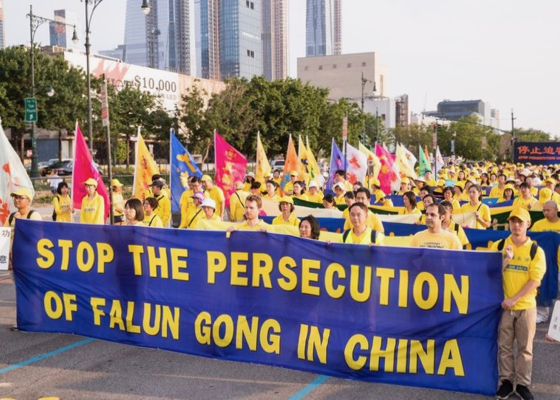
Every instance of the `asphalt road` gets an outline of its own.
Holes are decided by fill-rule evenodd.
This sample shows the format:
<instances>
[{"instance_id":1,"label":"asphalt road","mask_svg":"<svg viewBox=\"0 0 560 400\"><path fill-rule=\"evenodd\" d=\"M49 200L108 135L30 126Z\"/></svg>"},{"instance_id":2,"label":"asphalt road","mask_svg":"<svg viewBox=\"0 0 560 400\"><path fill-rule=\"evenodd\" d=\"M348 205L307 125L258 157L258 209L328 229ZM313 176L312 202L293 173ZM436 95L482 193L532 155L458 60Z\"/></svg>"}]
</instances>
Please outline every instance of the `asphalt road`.
<instances>
[{"instance_id":1,"label":"asphalt road","mask_svg":"<svg viewBox=\"0 0 560 400\"><path fill-rule=\"evenodd\" d=\"M451 392L351 381L285 369L244 363L229 362L118 344L71 335L12 332L9 328L15 324L15 289L8 273L0 270L0 399L31 400L52 396L65 400L119 400L192 399L196 400L235 399L289 399L346 399L350 400L375 399L428 399L432 400L455 399L487 399L487 397ZM560 343L544 342L545 326L539 326L535 345L534 390L538 400L560 400Z\"/></svg>"}]
</instances>

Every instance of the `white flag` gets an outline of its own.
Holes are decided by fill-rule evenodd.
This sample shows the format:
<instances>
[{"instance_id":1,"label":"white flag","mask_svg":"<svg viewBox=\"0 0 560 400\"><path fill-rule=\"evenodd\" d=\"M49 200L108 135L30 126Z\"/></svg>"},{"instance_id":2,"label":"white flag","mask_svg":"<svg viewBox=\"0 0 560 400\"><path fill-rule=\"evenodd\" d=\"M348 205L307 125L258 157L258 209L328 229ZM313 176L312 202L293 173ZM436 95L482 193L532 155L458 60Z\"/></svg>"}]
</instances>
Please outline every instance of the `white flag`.
<instances>
[{"instance_id":1,"label":"white flag","mask_svg":"<svg viewBox=\"0 0 560 400\"><path fill-rule=\"evenodd\" d=\"M347 175L347 180L352 183L359 182L364 182L365 177L367 172L367 156L362 152L347 143L347 147L346 156L348 163L346 167Z\"/></svg>"},{"instance_id":2,"label":"white flag","mask_svg":"<svg viewBox=\"0 0 560 400\"><path fill-rule=\"evenodd\" d=\"M417 159L412 152L409 151L404 145L400 144L401 149L404 153L409 164L412 170L414 170L415 166L416 162L417 164Z\"/></svg>"},{"instance_id":3,"label":"white flag","mask_svg":"<svg viewBox=\"0 0 560 400\"><path fill-rule=\"evenodd\" d=\"M4 226L5 222L8 218L11 212L16 211L12 198L10 194L21 188L28 188L34 197L35 192L32 183L19 157L8 140L0 123L0 226Z\"/></svg>"},{"instance_id":4,"label":"white flag","mask_svg":"<svg viewBox=\"0 0 560 400\"><path fill-rule=\"evenodd\" d=\"M436 171L435 173L437 177L437 173L444 167L444 162L442 156L440 152L439 146L437 146L436 151L436 155L435 164Z\"/></svg>"}]
</instances>

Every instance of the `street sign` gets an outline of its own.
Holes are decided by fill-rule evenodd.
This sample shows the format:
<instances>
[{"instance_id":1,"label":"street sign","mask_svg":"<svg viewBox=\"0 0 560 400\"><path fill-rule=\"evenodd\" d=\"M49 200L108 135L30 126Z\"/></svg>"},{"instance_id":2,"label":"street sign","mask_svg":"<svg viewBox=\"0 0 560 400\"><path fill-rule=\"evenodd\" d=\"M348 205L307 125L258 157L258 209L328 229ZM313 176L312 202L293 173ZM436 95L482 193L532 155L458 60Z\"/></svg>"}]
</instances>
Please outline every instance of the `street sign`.
<instances>
[{"instance_id":1,"label":"street sign","mask_svg":"<svg viewBox=\"0 0 560 400\"><path fill-rule=\"evenodd\" d=\"M33 97L29 98L25 98L24 100L25 104L25 122L37 122L37 120L38 116L36 99Z\"/></svg>"}]
</instances>

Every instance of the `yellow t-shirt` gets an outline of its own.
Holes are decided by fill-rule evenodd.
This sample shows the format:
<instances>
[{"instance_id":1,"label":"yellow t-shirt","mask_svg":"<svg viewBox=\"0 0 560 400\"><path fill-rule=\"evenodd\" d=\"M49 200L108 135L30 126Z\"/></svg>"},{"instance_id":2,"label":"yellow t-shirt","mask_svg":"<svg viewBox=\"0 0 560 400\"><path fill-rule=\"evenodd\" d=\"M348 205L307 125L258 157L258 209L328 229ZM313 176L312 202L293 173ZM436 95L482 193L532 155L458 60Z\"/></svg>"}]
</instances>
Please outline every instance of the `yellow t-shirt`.
<instances>
[{"instance_id":1,"label":"yellow t-shirt","mask_svg":"<svg viewBox=\"0 0 560 400\"><path fill-rule=\"evenodd\" d=\"M72 222L71 204L72 200L71 200L70 196L63 196L57 194L53 199L53 203L54 213L56 213L56 222Z\"/></svg>"},{"instance_id":2,"label":"yellow t-shirt","mask_svg":"<svg viewBox=\"0 0 560 400\"><path fill-rule=\"evenodd\" d=\"M451 220L448 228L446 229L450 232L456 235L463 246L464 246L470 243L467 237L463 228L458 224L455 221Z\"/></svg>"},{"instance_id":3,"label":"yellow t-shirt","mask_svg":"<svg viewBox=\"0 0 560 400\"><path fill-rule=\"evenodd\" d=\"M160 217L164 226L167 227L171 216L171 203L168 197L161 193L157 198L158 202L158 206L153 212Z\"/></svg>"},{"instance_id":4,"label":"yellow t-shirt","mask_svg":"<svg viewBox=\"0 0 560 400\"><path fill-rule=\"evenodd\" d=\"M472 212L479 212L481 219L487 222L491 222L491 215L489 207L485 204L479 203L473 206L469 203L465 204L461 206L461 213ZM487 228L477 220L475 229L485 229Z\"/></svg>"},{"instance_id":5,"label":"yellow t-shirt","mask_svg":"<svg viewBox=\"0 0 560 400\"><path fill-rule=\"evenodd\" d=\"M354 230L350 230L346 237L346 240L344 240L344 233L340 238L340 243L361 244L367 245L371 244L372 229L368 226L363 233L359 235L355 235L353 231ZM375 245L382 245L384 241L384 236L381 232L376 232L375 237Z\"/></svg>"},{"instance_id":6,"label":"yellow t-shirt","mask_svg":"<svg viewBox=\"0 0 560 400\"><path fill-rule=\"evenodd\" d=\"M119 212L115 210L117 207L123 210L124 210L125 201L124 200L122 193L115 193L114 191L112 195L113 199L113 215L116 216L123 216L123 212Z\"/></svg>"},{"instance_id":7,"label":"yellow t-shirt","mask_svg":"<svg viewBox=\"0 0 560 400\"><path fill-rule=\"evenodd\" d=\"M538 201L536 198L532 197L528 198L530 199L525 199L521 197L517 197L513 202L513 206L514 208L519 207L524 209L529 210L534 207L534 206Z\"/></svg>"},{"instance_id":8,"label":"yellow t-shirt","mask_svg":"<svg viewBox=\"0 0 560 400\"><path fill-rule=\"evenodd\" d=\"M313 195L309 193L307 193L308 197L310 202L321 203L322 203L324 195L319 191Z\"/></svg>"},{"instance_id":9,"label":"yellow t-shirt","mask_svg":"<svg viewBox=\"0 0 560 400\"><path fill-rule=\"evenodd\" d=\"M531 261L530 250L533 242L529 237L521 247L516 247L510 236L506 240L503 246L503 253L505 253L505 248L510 244L513 248L514 256L503 272L503 285L504 295L506 299L511 298L517 294L530 279L540 283L546 271L546 261L544 252L542 248L538 248L534 258ZM512 307L512 310L524 310L536 307L536 301L537 289L534 290L518 300L516 304ZM500 240L493 244L491 250L498 251Z\"/></svg>"},{"instance_id":10,"label":"yellow t-shirt","mask_svg":"<svg viewBox=\"0 0 560 400\"><path fill-rule=\"evenodd\" d=\"M309 201L309 198L307 194L303 194L299 196L298 196L294 194L293 197L294 198L295 198L305 201Z\"/></svg>"},{"instance_id":11,"label":"yellow t-shirt","mask_svg":"<svg viewBox=\"0 0 560 400\"><path fill-rule=\"evenodd\" d=\"M366 226L380 233L384 233L384 227L380 219L374 213L369 210L367 219ZM344 226L344 230L352 229L352 225L350 220L348 208L344 210L343 215L346 219ZM344 215L346 212L346 216Z\"/></svg>"},{"instance_id":12,"label":"yellow t-shirt","mask_svg":"<svg viewBox=\"0 0 560 400\"><path fill-rule=\"evenodd\" d=\"M286 193L290 193L289 195L293 194L293 183L290 181L286 183L283 189L283 191L286 195Z\"/></svg>"},{"instance_id":13,"label":"yellow t-shirt","mask_svg":"<svg viewBox=\"0 0 560 400\"><path fill-rule=\"evenodd\" d=\"M545 218L534 223L530 230L533 231L537 232L552 231L560 233L560 218L557 222L553 223L550 222Z\"/></svg>"},{"instance_id":14,"label":"yellow t-shirt","mask_svg":"<svg viewBox=\"0 0 560 400\"><path fill-rule=\"evenodd\" d=\"M205 191L205 197L208 197L216 202L216 214L220 216L222 215L222 211L225 205L225 199L223 191L218 187L213 185L212 189Z\"/></svg>"},{"instance_id":15,"label":"yellow t-shirt","mask_svg":"<svg viewBox=\"0 0 560 400\"><path fill-rule=\"evenodd\" d=\"M376 191L371 194L373 198L374 196L375 198L374 202L377 203L379 203L381 199L386 197L387 196L381 189L377 189Z\"/></svg>"},{"instance_id":16,"label":"yellow t-shirt","mask_svg":"<svg viewBox=\"0 0 560 400\"><path fill-rule=\"evenodd\" d=\"M446 230L442 230L441 232L435 234L427 230L416 233L413 237L411 243L411 247L430 248L437 249L441 249L462 250L462 247L461 243L456 235Z\"/></svg>"},{"instance_id":17,"label":"yellow t-shirt","mask_svg":"<svg viewBox=\"0 0 560 400\"><path fill-rule=\"evenodd\" d=\"M498 186L494 186L491 190L489 194L489 197L492 198L501 198L503 197L503 193L505 189L505 185L501 190Z\"/></svg>"},{"instance_id":18,"label":"yellow t-shirt","mask_svg":"<svg viewBox=\"0 0 560 400\"><path fill-rule=\"evenodd\" d=\"M35 210L30 210L29 212L23 215L20 214L19 211L16 211L10 225L9 217L7 218L6 219L4 227L15 227L16 218L17 219L23 219L38 220L42 220L42 218L39 212ZM31 215L28 214L32 211Z\"/></svg>"},{"instance_id":19,"label":"yellow t-shirt","mask_svg":"<svg viewBox=\"0 0 560 400\"><path fill-rule=\"evenodd\" d=\"M105 222L104 198L96 192L92 200L89 199L88 195L84 196L82 203L81 211L80 216L80 223L99 224L103 225Z\"/></svg>"},{"instance_id":20,"label":"yellow t-shirt","mask_svg":"<svg viewBox=\"0 0 560 400\"><path fill-rule=\"evenodd\" d=\"M245 207L244 206L245 200L248 195L248 193L241 190L236 190L234 194L231 195L230 200L230 220L233 222L239 222L244 220Z\"/></svg>"},{"instance_id":21,"label":"yellow t-shirt","mask_svg":"<svg viewBox=\"0 0 560 400\"><path fill-rule=\"evenodd\" d=\"M158 215L154 213L152 216L149 216L145 215L145 217L143 221L144 225L148 227L153 227L162 228L164 227L161 219Z\"/></svg>"},{"instance_id":22,"label":"yellow t-shirt","mask_svg":"<svg viewBox=\"0 0 560 400\"><path fill-rule=\"evenodd\" d=\"M273 225L287 225L299 227L300 220L292 213L291 213L289 217L288 221L285 221L282 215L280 215L273 219L272 224Z\"/></svg>"},{"instance_id":23,"label":"yellow t-shirt","mask_svg":"<svg viewBox=\"0 0 560 400\"><path fill-rule=\"evenodd\" d=\"M190 207L186 215L182 219L181 224L179 228L190 229L196 229L197 223L199 219L203 218L204 214L202 208L200 208Z\"/></svg>"},{"instance_id":24,"label":"yellow t-shirt","mask_svg":"<svg viewBox=\"0 0 560 400\"><path fill-rule=\"evenodd\" d=\"M402 215L418 214L422 214L422 212L417 208L416 207L409 212L406 208L407 207L403 207L403 209L397 214Z\"/></svg>"},{"instance_id":25,"label":"yellow t-shirt","mask_svg":"<svg viewBox=\"0 0 560 400\"><path fill-rule=\"evenodd\" d=\"M256 226L250 226L247 221L245 221L237 226L236 230L251 231L257 231L261 229L261 228L265 228L268 232L274 232L274 231L271 225L266 224L264 221L259 219L257 224L254 225Z\"/></svg>"},{"instance_id":26,"label":"yellow t-shirt","mask_svg":"<svg viewBox=\"0 0 560 400\"><path fill-rule=\"evenodd\" d=\"M345 204L345 198L343 193L342 195L334 197L335 203L335 204L339 205L341 204Z\"/></svg>"}]
</instances>

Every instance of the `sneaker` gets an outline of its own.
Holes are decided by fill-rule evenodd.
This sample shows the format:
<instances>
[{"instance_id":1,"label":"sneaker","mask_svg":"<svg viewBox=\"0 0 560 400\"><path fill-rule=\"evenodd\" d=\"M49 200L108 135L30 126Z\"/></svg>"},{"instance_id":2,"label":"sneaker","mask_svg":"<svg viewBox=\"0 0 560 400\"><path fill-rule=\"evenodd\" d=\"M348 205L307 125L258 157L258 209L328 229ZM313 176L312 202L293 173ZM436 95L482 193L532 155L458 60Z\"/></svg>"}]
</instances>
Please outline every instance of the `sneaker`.
<instances>
[{"instance_id":1,"label":"sneaker","mask_svg":"<svg viewBox=\"0 0 560 400\"><path fill-rule=\"evenodd\" d=\"M496 398L502 400L504 400L510 397L515 391L512 382L506 379L507 380L502 381L501 385L496 393Z\"/></svg>"},{"instance_id":2,"label":"sneaker","mask_svg":"<svg viewBox=\"0 0 560 400\"><path fill-rule=\"evenodd\" d=\"M521 385L518 384L516 387L516 392L519 397L523 400L534 400L534 397L530 391L527 386Z\"/></svg>"}]
</instances>

